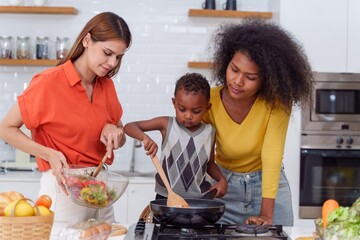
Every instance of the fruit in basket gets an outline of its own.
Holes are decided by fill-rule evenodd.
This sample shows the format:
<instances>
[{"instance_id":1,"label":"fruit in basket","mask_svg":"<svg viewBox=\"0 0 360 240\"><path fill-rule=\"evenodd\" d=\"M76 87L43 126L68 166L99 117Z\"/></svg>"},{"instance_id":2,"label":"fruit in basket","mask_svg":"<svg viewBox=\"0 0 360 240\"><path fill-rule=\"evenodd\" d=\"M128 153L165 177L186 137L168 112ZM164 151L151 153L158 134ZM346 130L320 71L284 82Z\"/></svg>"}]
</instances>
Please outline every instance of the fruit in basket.
<instances>
[{"instance_id":1,"label":"fruit in basket","mask_svg":"<svg viewBox=\"0 0 360 240\"><path fill-rule=\"evenodd\" d=\"M12 216L12 212L14 209L14 216L16 217L33 216L34 214L34 210L31 204L29 203L24 199L19 199L21 200L17 200L13 201L6 206L4 210L5 214L5 216Z\"/></svg>"},{"instance_id":2,"label":"fruit in basket","mask_svg":"<svg viewBox=\"0 0 360 240\"><path fill-rule=\"evenodd\" d=\"M339 208L339 205L337 201L333 199L327 199L323 204L322 209L322 213L323 227L326 227L328 223L328 218L331 212L335 209Z\"/></svg>"},{"instance_id":3,"label":"fruit in basket","mask_svg":"<svg viewBox=\"0 0 360 240\"><path fill-rule=\"evenodd\" d=\"M42 195L39 197L38 198L35 203L36 206L43 206L49 209L50 209L50 208L52 204L52 200L50 196L46 195Z\"/></svg>"},{"instance_id":4,"label":"fruit in basket","mask_svg":"<svg viewBox=\"0 0 360 240\"><path fill-rule=\"evenodd\" d=\"M41 216L50 215L51 213L51 212L47 207L43 206L37 206L38 209ZM36 207L34 207L34 215L36 215Z\"/></svg>"},{"instance_id":5,"label":"fruit in basket","mask_svg":"<svg viewBox=\"0 0 360 240\"><path fill-rule=\"evenodd\" d=\"M0 216L4 216L4 210L7 205L13 201L23 199L25 198L22 194L15 191L11 191L7 192L1 192L0 195Z\"/></svg>"}]
</instances>

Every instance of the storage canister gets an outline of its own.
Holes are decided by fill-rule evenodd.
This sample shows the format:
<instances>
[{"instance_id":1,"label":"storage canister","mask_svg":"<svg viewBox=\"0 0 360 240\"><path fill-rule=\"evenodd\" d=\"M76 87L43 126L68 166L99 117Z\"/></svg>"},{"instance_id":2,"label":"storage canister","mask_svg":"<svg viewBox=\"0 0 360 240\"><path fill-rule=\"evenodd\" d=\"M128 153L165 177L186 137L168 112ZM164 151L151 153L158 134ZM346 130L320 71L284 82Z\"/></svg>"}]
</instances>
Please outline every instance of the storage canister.
<instances>
[{"instance_id":1,"label":"storage canister","mask_svg":"<svg viewBox=\"0 0 360 240\"><path fill-rule=\"evenodd\" d=\"M36 58L39 59L48 59L49 57L49 39L48 37L38 36L36 40Z\"/></svg>"},{"instance_id":2,"label":"storage canister","mask_svg":"<svg viewBox=\"0 0 360 240\"><path fill-rule=\"evenodd\" d=\"M17 59L29 59L30 57L30 38L26 36L18 36L17 38L16 55Z\"/></svg>"},{"instance_id":3,"label":"storage canister","mask_svg":"<svg viewBox=\"0 0 360 240\"><path fill-rule=\"evenodd\" d=\"M65 37L62 38L58 37L57 36L56 43L56 55L57 59L61 59L65 57L68 54L69 50L69 38Z\"/></svg>"},{"instance_id":4,"label":"storage canister","mask_svg":"<svg viewBox=\"0 0 360 240\"><path fill-rule=\"evenodd\" d=\"M12 58L12 37L10 36L0 36L0 58L4 59L8 59Z\"/></svg>"}]
</instances>

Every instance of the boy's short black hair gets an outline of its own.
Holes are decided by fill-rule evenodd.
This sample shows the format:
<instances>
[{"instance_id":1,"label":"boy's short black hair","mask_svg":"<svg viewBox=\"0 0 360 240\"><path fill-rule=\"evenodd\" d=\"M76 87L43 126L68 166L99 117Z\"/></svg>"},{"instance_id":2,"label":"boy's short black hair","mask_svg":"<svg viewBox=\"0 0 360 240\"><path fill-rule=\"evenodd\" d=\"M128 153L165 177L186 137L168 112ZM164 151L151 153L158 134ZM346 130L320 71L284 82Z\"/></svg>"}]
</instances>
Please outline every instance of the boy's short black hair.
<instances>
[{"instance_id":1,"label":"boy's short black hair","mask_svg":"<svg viewBox=\"0 0 360 240\"><path fill-rule=\"evenodd\" d=\"M196 93L201 92L206 98L208 102L210 98L210 85L208 80L202 75L198 73L186 73L186 74L179 78L176 82L174 94L175 96L177 92L182 89L186 91L185 92L189 93L190 92L194 92Z\"/></svg>"}]
</instances>

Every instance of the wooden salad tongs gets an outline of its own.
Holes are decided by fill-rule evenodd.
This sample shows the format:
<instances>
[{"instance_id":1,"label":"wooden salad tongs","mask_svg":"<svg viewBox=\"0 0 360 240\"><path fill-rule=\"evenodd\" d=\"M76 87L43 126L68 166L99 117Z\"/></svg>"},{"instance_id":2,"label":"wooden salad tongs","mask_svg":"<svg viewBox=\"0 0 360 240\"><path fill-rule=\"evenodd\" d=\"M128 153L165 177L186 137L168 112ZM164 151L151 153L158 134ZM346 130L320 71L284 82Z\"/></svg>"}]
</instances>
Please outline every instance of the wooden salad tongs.
<instances>
[{"instance_id":1,"label":"wooden salad tongs","mask_svg":"<svg viewBox=\"0 0 360 240\"><path fill-rule=\"evenodd\" d=\"M172 207L189 208L189 204L179 195L174 192L171 188L168 180L163 169L157 156L155 155L152 159L153 163L163 182L164 183L168 193L167 201L167 205L168 207Z\"/></svg>"}]
</instances>

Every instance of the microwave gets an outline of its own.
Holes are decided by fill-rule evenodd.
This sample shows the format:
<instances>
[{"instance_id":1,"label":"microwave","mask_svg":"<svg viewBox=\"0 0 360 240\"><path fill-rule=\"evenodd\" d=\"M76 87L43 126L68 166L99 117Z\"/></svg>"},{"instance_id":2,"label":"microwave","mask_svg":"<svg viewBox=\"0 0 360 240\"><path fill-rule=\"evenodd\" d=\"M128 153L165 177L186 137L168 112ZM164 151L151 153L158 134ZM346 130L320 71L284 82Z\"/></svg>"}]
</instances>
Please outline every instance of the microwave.
<instances>
[{"instance_id":1,"label":"microwave","mask_svg":"<svg viewBox=\"0 0 360 240\"><path fill-rule=\"evenodd\" d=\"M323 131L360 131L360 73L324 73L314 72L314 87L312 93L312 102L308 105L303 107L301 120L302 132Z\"/></svg>"}]
</instances>

